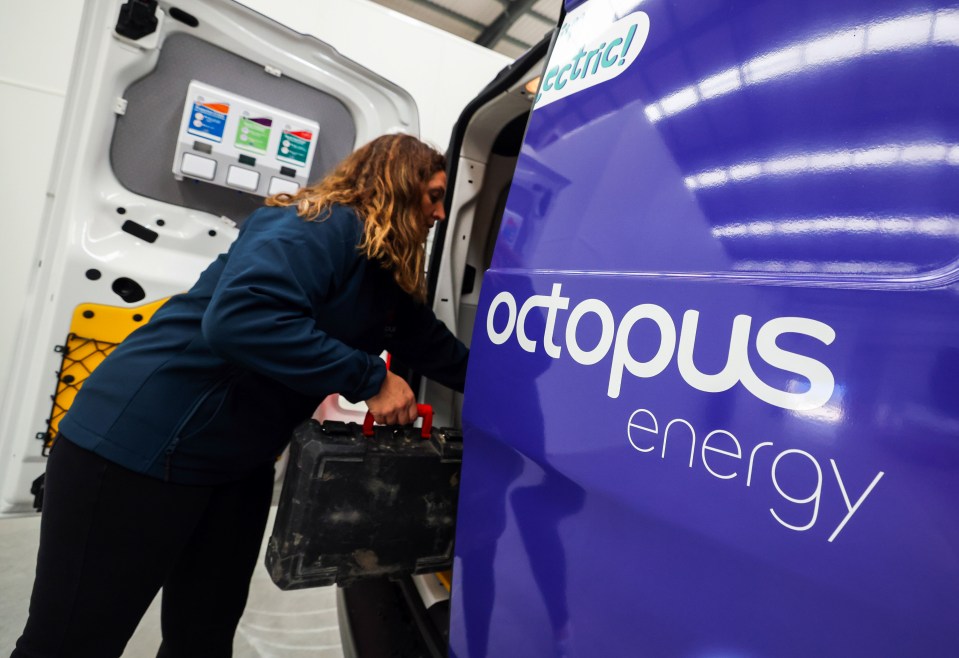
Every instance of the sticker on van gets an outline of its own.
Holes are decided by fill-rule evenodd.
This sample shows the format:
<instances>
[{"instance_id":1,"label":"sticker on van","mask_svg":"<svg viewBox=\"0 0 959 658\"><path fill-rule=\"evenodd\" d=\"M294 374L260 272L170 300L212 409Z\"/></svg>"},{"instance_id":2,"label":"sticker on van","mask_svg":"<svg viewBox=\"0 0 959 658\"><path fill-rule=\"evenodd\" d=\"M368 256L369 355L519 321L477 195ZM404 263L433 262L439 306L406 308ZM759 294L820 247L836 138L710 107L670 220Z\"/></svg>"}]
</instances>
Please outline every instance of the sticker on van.
<instances>
[{"instance_id":1,"label":"sticker on van","mask_svg":"<svg viewBox=\"0 0 959 658\"><path fill-rule=\"evenodd\" d=\"M584 15L573 12L567 18L555 44L535 101L535 108L543 107L555 101L614 78L627 69L636 59L646 42L650 28L649 16L643 12L635 12L617 20L597 34L595 29L590 29L596 24Z\"/></svg>"}]
</instances>

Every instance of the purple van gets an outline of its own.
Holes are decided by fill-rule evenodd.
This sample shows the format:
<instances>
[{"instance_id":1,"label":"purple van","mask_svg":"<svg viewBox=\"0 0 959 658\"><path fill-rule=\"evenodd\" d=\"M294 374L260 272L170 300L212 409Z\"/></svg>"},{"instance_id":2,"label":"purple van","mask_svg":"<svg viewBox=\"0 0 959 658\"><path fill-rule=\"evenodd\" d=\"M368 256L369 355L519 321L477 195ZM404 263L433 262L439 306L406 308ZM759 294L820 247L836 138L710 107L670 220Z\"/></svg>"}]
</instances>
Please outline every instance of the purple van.
<instances>
[{"instance_id":1,"label":"purple van","mask_svg":"<svg viewBox=\"0 0 959 658\"><path fill-rule=\"evenodd\" d=\"M959 648L959 284L959 4L946 2L823 0L792 2L567 1L530 116L478 299L463 419L465 449L452 599L450 653L460 658L488 656L957 656ZM459 241L454 224L446 237L447 249ZM464 186L463 158L453 188Z\"/></svg>"}]
</instances>

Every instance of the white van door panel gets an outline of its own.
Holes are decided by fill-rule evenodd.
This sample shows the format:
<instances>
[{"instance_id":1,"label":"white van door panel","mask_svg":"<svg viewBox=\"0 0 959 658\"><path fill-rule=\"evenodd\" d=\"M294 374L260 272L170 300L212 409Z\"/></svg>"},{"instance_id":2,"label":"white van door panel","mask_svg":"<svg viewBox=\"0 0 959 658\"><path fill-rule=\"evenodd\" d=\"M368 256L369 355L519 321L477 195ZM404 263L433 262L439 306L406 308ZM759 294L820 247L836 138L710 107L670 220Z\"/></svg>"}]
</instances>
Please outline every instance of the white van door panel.
<instances>
[{"instance_id":1,"label":"white van door panel","mask_svg":"<svg viewBox=\"0 0 959 658\"><path fill-rule=\"evenodd\" d=\"M384 132L419 133L418 111L412 97L400 88L342 56L319 40L290 30L241 5L227 0L184 0L175 4L159 2L156 31L134 41L114 31L123 1L89 1L85 4L42 226L35 268L30 276L27 304L0 414L0 514L32 510L31 482L44 471L43 444L59 401L51 400L63 386L74 386L76 363L66 370L63 351L77 323L119 312L121 318L104 331L115 336L126 331L115 323L138 324L148 319L149 305L188 288L207 264L230 245L243 218L263 201L261 196L172 176L173 155L189 82L194 79L320 123L311 176L313 180L359 145Z\"/></svg>"}]
</instances>

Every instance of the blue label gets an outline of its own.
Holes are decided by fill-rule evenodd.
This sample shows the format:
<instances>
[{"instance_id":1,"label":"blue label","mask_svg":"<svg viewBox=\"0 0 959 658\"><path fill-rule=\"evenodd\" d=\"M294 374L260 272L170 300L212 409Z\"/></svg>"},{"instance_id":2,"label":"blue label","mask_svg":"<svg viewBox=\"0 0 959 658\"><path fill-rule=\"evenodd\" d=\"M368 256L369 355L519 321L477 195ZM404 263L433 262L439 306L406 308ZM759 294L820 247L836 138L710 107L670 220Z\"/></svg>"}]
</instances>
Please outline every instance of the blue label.
<instances>
[{"instance_id":1,"label":"blue label","mask_svg":"<svg viewBox=\"0 0 959 658\"><path fill-rule=\"evenodd\" d=\"M205 103L193 102L188 129L188 133L218 142L222 141L230 105L222 103Z\"/></svg>"}]
</instances>

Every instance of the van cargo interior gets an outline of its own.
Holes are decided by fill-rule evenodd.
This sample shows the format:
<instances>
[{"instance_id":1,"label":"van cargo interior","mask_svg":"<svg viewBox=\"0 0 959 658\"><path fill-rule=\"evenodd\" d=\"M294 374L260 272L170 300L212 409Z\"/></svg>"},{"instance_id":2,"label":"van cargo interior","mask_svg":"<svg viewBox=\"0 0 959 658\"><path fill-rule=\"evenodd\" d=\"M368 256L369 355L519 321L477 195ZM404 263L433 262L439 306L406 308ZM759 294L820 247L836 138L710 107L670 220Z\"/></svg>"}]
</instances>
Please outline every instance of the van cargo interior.
<instances>
[{"instance_id":1,"label":"van cargo interior","mask_svg":"<svg viewBox=\"0 0 959 658\"><path fill-rule=\"evenodd\" d=\"M448 223L444 230L442 258L431 262L439 270L429 275L436 283L433 307L438 317L448 325L465 344L470 345L485 272L489 269L496 239L505 208L532 100L525 88L530 73L475 112L465 129L455 175L448 192L451 196ZM420 398L433 406L435 425L460 427L463 396L426 380L422 385Z\"/></svg>"}]
</instances>

